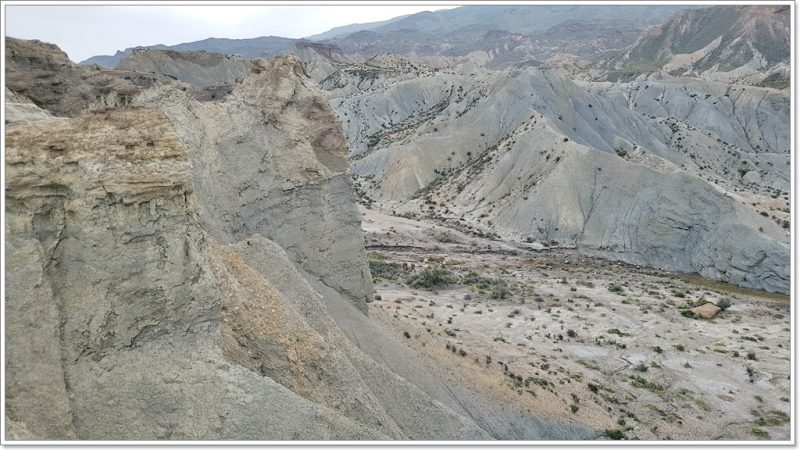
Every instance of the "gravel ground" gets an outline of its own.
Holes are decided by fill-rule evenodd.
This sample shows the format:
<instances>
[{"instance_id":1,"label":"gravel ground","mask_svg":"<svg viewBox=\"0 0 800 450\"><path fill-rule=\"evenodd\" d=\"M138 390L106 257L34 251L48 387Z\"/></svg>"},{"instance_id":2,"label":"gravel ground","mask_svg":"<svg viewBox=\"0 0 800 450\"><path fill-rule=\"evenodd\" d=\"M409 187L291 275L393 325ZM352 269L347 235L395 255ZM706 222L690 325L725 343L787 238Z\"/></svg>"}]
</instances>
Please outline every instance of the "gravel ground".
<instances>
[{"instance_id":1,"label":"gravel ground","mask_svg":"<svg viewBox=\"0 0 800 450\"><path fill-rule=\"evenodd\" d=\"M610 437L649 440L721 440L790 439L790 315L788 298L742 289L700 278L634 266L581 255L570 249L515 248L511 245L468 236L437 226L363 210L368 250L378 298L371 306L373 316L400 334L440 367L501 399L530 409L540 416L574 420L608 432ZM690 306L728 301L732 305L710 320L688 317ZM418 277L416 288L410 280L436 269L442 270L437 276Z\"/></svg>"}]
</instances>

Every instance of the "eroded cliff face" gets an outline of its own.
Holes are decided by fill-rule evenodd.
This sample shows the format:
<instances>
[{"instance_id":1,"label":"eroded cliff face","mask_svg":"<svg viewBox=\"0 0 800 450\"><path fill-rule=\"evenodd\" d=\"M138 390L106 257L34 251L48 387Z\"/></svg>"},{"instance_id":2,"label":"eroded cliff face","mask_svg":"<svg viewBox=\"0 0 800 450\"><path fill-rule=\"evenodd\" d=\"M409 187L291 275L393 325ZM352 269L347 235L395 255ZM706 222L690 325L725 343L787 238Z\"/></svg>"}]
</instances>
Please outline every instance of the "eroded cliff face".
<instances>
[{"instance_id":1,"label":"eroded cliff face","mask_svg":"<svg viewBox=\"0 0 800 450\"><path fill-rule=\"evenodd\" d=\"M200 103L172 84L147 88L123 107L91 109L72 118L51 117L62 102L56 98L47 112L8 123L6 138L6 430L10 439L213 439L218 440L457 439L590 437L593 431L569 423L553 427L513 408L500 407L441 377L406 346L368 321L363 304L371 290L350 186L343 174L346 165L344 140L331 112L307 81L296 58L257 62L254 71L224 102ZM14 103L27 104L26 98L15 92Z\"/></svg>"},{"instance_id":2,"label":"eroded cliff face","mask_svg":"<svg viewBox=\"0 0 800 450\"><path fill-rule=\"evenodd\" d=\"M176 85L185 90L188 86L161 74L112 70L102 70L97 67L79 66L69 60L66 54L56 46L38 41L30 41L6 37L6 87L14 92L27 98L37 106L44 109L57 116L71 117L97 108L123 106L129 104L133 96L145 88L160 83L168 83Z\"/></svg>"},{"instance_id":3,"label":"eroded cliff face","mask_svg":"<svg viewBox=\"0 0 800 450\"><path fill-rule=\"evenodd\" d=\"M150 90L137 97L136 104L158 107L166 112L190 152L204 225L220 242L233 243L253 234L260 234L278 243L300 267L344 295L366 313L366 302L371 299L372 287L359 228L360 218L353 199L351 182L347 174L347 147L339 122L332 113L327 103L304 73L302 64L297 58L290 56L267 61L254 61L249 77L221 102L199 103L182 91L166 86Z\"/></svg>"},{"instance_id":4,"label":"eroded cliff face","mask_svg":"<svg viewBox=\"0 0 800 450\"><path fill-rule=\"evenodd\" d=\"M153 109L131 108L93 113L73 120L43 121L23 126L10 126L7 135L7 310L10 327L7 334L7 414L22 430L21 437L59 439L258 439L314 436L321 439L386 437L383 430L346 417L381 417L366 388L352 389L351 401L367 403L368 416L334 404L291 383L295 367L260 368L248 363L291 351L296 342L315 342L323 348L332 346L303 332L303 320L282 322L292 305L266 281L241 262L235 251L215 242L201 229L187 151L162 112ZM283 329L280 336L271 335L264 329L240 329L236 313L252 321L265 316ZM263 345L249 350L247 362L240 359L228 341L255 338ZM303 353L289 359L290 365L303 366L314 360L321 371L331 364ZM280 253L269 260L291 272L292 264ZM358 378L334 372L330 377L359 384ZM260 291L243 288L255 285Z\"/></svg>"}]
</instances>

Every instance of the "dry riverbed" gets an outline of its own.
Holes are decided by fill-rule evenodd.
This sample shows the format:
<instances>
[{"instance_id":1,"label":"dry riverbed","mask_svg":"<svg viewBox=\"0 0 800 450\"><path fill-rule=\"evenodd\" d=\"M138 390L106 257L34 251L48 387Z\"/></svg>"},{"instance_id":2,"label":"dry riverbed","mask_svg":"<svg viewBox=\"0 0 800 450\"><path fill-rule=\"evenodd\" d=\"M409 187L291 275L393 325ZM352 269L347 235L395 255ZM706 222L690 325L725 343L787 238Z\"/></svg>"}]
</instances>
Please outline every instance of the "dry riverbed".
<instances>
[{"instance_id":1,"label":"dry riverbed","mask_svg":"<svg viewBox=\"0 0 800 450\"><path fill-rule=\"evenodd\" d=\"M735 288L701 279L584 256L567 249L530 250L466 235L434 225L365 210L363 222L377 297L370 307L371 315L407 338L406 342L451 375L538 415L584 423L605 432L608 438L655 440L722 440L789 439L790 387L790 316L788 298ZM728 301L731 306L709 321L691 316L690 308L707 302L718 304Z\"/></svg>"}]
</instances>

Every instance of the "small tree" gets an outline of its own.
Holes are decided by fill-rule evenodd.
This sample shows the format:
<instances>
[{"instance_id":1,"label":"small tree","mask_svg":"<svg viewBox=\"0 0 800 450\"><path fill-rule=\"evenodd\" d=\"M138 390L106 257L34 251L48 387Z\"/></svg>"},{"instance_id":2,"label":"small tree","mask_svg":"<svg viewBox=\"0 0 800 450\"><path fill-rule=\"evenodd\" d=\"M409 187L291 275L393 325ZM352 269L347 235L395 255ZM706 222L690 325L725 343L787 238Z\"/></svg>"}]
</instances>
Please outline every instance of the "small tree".
<instances>
[{"instance_id":1,"label":"small tree","mask_svg":"<svg viewBox=\"0 0 800 450\"><path fill-rule=\"evenodd\" d=\"M732 306L732 302L727 298L723 298L718 301L716 306L720 308L723 311L727 310L728 308Z\"/></svg>"}]
</instances>

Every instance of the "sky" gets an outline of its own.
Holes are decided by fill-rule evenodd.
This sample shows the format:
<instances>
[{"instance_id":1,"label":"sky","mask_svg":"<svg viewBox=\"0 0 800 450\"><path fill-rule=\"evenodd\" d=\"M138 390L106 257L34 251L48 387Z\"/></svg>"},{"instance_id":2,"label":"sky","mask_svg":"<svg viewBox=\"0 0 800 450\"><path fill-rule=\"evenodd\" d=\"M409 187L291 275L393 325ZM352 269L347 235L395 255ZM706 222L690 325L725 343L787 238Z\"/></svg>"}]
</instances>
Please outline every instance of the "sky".
<instances>
[{"instance_id":1,"label":"sky","mask_svg":"<svg viewBox=\"0 0 800 450\"><path fill-rule=\"evenodd\" d=\"M424 11L431 11L449 8L445 6L395 5L357 6L334 5L328 6L288 5L150 5L128 6L98 5L11 5L5 4L6 35L26 39L37 39L58 45L76 63L95 55L110 54L128 47L162 44L171 45L213 37L222 38L250 38L269 35L296 38L314 35L338 26L386 20L394 17Z\"/></svg>"}]
</instances>

